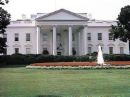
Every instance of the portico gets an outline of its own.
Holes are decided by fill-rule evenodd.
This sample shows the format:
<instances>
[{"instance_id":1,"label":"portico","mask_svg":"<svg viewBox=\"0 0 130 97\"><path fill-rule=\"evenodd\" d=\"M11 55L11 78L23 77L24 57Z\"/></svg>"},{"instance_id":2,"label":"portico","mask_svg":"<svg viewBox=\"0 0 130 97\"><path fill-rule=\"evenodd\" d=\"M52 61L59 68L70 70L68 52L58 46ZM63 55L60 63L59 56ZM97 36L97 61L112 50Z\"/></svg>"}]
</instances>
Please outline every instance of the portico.
<instances>
[{"instance_id":1,"label":"portico","mask_svg":"<svg viewBox=\"0 0 130 97\"><path fill-rule=\"evenodd\" d=\"M87 23L88 19L72 12L71 12L67 10L61 9L59 10L46 15L39 17L36 19L37 31L37 54L41 54L43 51L43 49L47 49L49 53L49 54L54 55L70 55L70 56L74 54L74 49L77 56L78 55L85 55L87 52L87 42L86 38L87 32ZM44 39L45 38L47 39Z\"/></svg>"}]
</instances>

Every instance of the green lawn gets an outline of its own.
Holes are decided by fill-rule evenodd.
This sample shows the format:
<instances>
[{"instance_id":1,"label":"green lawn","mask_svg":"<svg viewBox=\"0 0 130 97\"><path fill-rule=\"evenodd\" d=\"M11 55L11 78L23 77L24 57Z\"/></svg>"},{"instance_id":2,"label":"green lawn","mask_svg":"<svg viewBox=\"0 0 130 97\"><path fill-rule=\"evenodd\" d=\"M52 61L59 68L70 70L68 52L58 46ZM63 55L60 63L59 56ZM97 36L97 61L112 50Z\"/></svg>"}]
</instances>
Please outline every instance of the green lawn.
<instances>
[{"instance_id":1,"label":"green lawn","mask_svg":"<svg viewBox=\"0 0 130 97\"><path fill-rule=\"evenodd\" d=\"M18 67L16 68L0 68L0 97L130 97L130 69L122 69L96 70L53 70L33 69L26 69L23 67Z\"/></svg>"}]
</instances>

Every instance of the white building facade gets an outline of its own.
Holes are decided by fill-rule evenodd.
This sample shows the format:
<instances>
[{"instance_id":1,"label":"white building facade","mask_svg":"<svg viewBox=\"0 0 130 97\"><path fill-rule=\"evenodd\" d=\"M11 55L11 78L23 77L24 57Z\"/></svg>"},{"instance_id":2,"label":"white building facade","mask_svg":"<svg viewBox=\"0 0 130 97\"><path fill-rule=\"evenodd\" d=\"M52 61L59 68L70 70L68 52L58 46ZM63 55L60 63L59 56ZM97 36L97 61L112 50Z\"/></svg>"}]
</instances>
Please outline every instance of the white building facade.
<instances>
[{"instance_id":1,"label":"white building facade","mask_svg":"<svg viewBox=\"0 0 130 97\"><path fill-rule=\"evenodd\" d=\"M89 53L97 52L98 49L97 49L99 45L102 47L103 53L108 54L129 54L129 44L128 42L126 43L118 40L114 41L111 36L109 30L110 29L112 24L116 24L116 22L114 21L105 21L89 20L89 19L85 13L75 13L64 9L60 9L51 13L45 14L41 13L33 16L34 19L27 20L23 20L11 21L11 23L7 28L6 32L7 42L7 54L10 55L15 53L28 54L42 54L46 52L50 54L51 55L85 55Z\"/></svg>"}]
</instances>

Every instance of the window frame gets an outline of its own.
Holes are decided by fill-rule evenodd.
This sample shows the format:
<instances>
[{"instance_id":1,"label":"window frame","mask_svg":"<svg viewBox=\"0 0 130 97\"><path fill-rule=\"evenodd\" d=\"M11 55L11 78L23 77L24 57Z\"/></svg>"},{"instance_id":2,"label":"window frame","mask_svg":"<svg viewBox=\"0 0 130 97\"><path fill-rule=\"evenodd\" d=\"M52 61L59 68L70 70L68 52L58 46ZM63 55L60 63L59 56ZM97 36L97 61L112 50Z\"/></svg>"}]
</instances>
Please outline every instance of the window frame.
<instances>
[{"instance_id":1,"label":"window frame","mask_svg":"<svg viewBox=\"0 0 130 97\"><path fill-rule=\"evenodd\" d=\"M91 54L92 52L92 47L89 46L88 49L88 53Z\"/></svg>"},{"instance_id":2,"label":"window frame","mask_svg":"<svg viewBox=\"0 0 130 97\"><path fill-rule=\"evenodd\" d=\"M28 47L26 49L26 54L31 54L31 49L32 48ZM28 49L28 50L27 51L27 49Z\"/></svg>"},{"instance_id":3,"label":"window frame","mask_svg":"<svg viewBox=\"0 0 130 97\"><path fill-rule=\"evenodd\" d=\"M31 34L30 33L26 33L26 40L27 42L31 41Z\"/></svg>"},{"instance_id":4,"label":"window frame","mask_svg":"<svg viewBox=\"0 0 130 97\"><path fill-rule=\"evenodd\" d=\"M120 47L120 54L124 54L124 47ZM122 48L122 49L121 50L121 48Z\"/></svg>"},{"instance_id":5,"label":"window frame","mask_svg":"<svg viewBox=\"0 0 130 97\"><path fill-rule=\"evenodd\" d=\"M109 36L109 40L113 40L113 36L110 32L108 35Z\"/></svg>"},{"instance_id":6,"label":"window frame","mask_svg":"<svg viewBox=\"0 0 130 97\"><path fill-rule=\"evenodd\" d=\"M109 47L109 54L113 54L113 47Z\"/></svg>"},{"instance_id":7,"label":"window frame","mask_svg":"<svg viewBox=\"0 0 130 97\"><path fill-rule=\"evenodd\" d=\"M17 54L19 53L19 48L17 47L15 48L14 49L14 53Z\"/></svg>"},{"instance_id":8,"label":"window frame","mask_svg":"<svg viewBox=\"0 0 130 97\"><path fill-rule=\"evenodd\" d=\"M102 40L102 33L98 33L98 40Z\"/></svg>"},{"instance_id":9,"label":"window frame","mask_svg":"<svg viewBox=\"0 0 130 97\"><path fill-rule=\"evenodd\" d=\"M87 33L87 40L91 41L91 33Z\"/></svg>"},{"instance_id":10,"label":"window frame","mask_svg":"<svg viewBox=\"0 0 130 97\"><path fill-rule=\"evenodd\" d=\"M19 33L15 33L14 36L14 41L19 41Z\"/></svg>"}]
</instances>

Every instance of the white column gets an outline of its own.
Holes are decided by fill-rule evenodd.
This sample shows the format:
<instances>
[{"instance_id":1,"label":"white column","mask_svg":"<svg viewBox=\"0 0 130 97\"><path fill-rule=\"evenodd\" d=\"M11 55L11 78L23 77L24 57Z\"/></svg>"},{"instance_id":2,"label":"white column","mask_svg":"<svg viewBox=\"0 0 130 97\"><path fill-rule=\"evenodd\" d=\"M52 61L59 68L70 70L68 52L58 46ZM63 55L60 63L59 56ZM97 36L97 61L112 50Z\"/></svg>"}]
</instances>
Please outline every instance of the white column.
<instances>
[{"instance_id":1,"label":"white column","mask_svg":"<svg viewBox=\"0 0 130 97\"><path fill-rule=\"evenodd\" d=\"M69 36L69 55L72 55L72 27L70 25L68 34Z\"/></svg>"},{"instance_id":2,"label":"white column","mask_svg":"<svg viewBox=\"0 0 130 97\"><path fill-rule=\"evenodd\" d=\"M56 42L56 28L57 27L53 26L53 55L56 55L57 51Z\"/></svg>"},{"instance_id":3,"label":"white column","mask_svg":"<svg viewBox=\"0 0 130 97\"><path fill-rule=\"evenodd\" d=\"M80 52L81 50L81 35L79 31L78 34L78 49L79 55L82 53Z\"/></svg>"},{"instance_id":4,"label":"white column","mask_svg":"<svg viewBox=\"0 0 130 97\"><path fill-rule=\"evenodd\" d=\"M37 54L40 54L40 27L37 26L37 52L36 50Z\"/></svg>"},{"instance_id":5,"label":"white column","mask_svg":"<svg viewBox=\"0 0 130 97\"><path fill-rule=\"evenodd\" d=\"M83 33L83 44L84 48L83 46L84 50L84 55L88 54L87 53L87 26L84 26Z\"/></svg>"}]
</instances>

